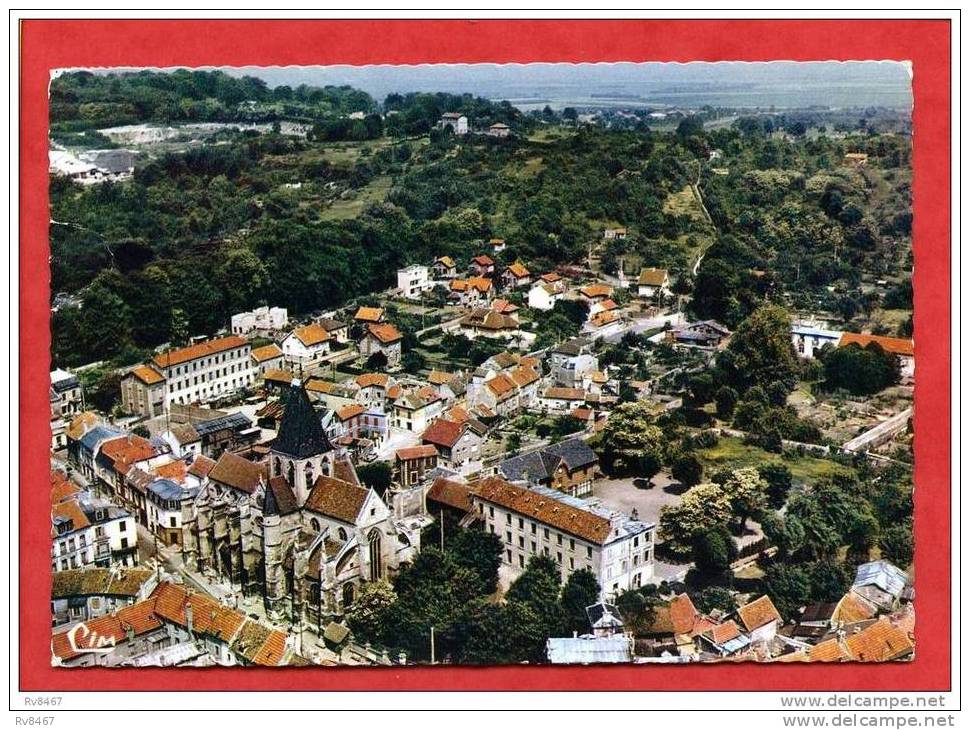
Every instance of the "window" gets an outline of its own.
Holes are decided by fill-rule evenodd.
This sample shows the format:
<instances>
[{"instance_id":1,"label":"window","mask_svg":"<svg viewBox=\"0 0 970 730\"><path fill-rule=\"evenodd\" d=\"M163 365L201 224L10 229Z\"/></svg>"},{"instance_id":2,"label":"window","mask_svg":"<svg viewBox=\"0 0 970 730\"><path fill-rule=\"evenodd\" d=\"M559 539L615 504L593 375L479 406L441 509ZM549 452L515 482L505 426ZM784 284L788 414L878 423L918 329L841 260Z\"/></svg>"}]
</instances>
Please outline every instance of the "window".
<instances>
[{"instance_id":1,"label":"window","mask_svg":"<svg viewBox=\"0 0 970 730\"><path fill-rule=\"evenodd\" d=\"M524 557L521 555L519 555L519 563L520 567L524 567Z\"/></svg>"},{"instance_id":2,"label":"window","mask_svg":"<svg viewBox=\"0 0 970 730\"><path fill-rule=\"evenodd\" d=\"M570 570L575 569L575 562L574 558L570 557L569 560L570 566Z\"/></svg>"},{"instance_id":3,"label":"window","mask_svg":"<svg viewBox=\"0 0 970 730\"><path fill-rule=\"evenodd\" d=\"M344 527L340 527L338 530L338 536L341 541L346 541L348 533L347 532Z\"/></svg>"},{"instance_id":4,"label":"window","mask_svg":"<svg viewBox=\"0 0 970 730\"><path fill-rule=\"evenodd\" d=\"M511 532L507 531L506 534L506 542L509 544L513 543L512 542L512 536Z\"/></svg>"},{"instance_id":5,"label":"window","mask_svg":"<svg viewBox=\"0 0 970 730\"><path fill-rule=\"evenodd\" d=\"M570 539L570 550L574 550L575 548L575 541L574 539Z\"/></svg>"},{"instance_id":6,"label":"window","mask_svg":"<svg viewBox=\"0 0 970 730\"><path fill-rule=\"evenodd\" d=\"M588 546L587 546L586 550L587 558L592 558L593 552L592 547Z\"/></svg>"},{"instance_id":7,"label":"window","mask_svg":"<svg viewBox=\"0 0 970 730\"><path fill-rule=\"evenodd\" d=\"M170 520L170 527L175 529L176 525L176 517L171 515Z\"/></svg>"},{"instance_id":8,"label":"window","mask_svg":"<svg viewBox=\"0 0 970 730\"><path fill-rule=\"evenodd\" d=\"M531 523L531 531L533 535L537 534L537 527L536 523Z\"/></svg>"},{"instance_id":9,"label":"window","mask_svg":"<svg viewBox=\"0 0 970 730\"><path fill-rule=\"evenodd\" d=\"M494 517L494 509L491 505L489 508L489 515L490 517Z\"/></svg>"},{"instance_id":10,"label":"window","mask_svg":"<svg viewBox=\"0 0 970 730\"><path fill-rule=\"evenodd\" d=\"M524 537L520 536L518 541L519 543L519 547L523 549L524 549L525 545L525 542Z\"/></svg>"},{"instance_id":11,"label":"window","mask_svg":"<svg viewBox=\"0 0 970 730\"><path fill-rule=\"evenodd\" d=\"M544 528L544 538L548 540L550 536L550 532L548 528Z\"/></svg>"},{"instance_id":12,"label":"window","mask_svg":"<svg viewBox=\"0 0 970 730\"><path fill-rule=\"evenodd\" d=\"M556 556L557 563L562 564L562 553L557 551Z\"/></svg>"},{"instance_id":13,"label":"window","mask_svg":"<svg viewBox=\"0 0 970 730\"><path fill-rule=\"evenodd\" d=\"M506 562L510 564L511 564L512 560L512 555L511 550L506 549Z\"/></svg>"},{"instance_id":14,"label":"window","mask_svg":"<svg viewBox=\"0 0 970 730\"><path fill-rule=\"evenodd\" d=\"M639 536L635 536L633 541L633 545L634 547L638 547L639 545Z\"/></svg>"},{"instance_id":15,"label":"window","mask_svg":"<svg viewBox=\"0 0 970 730\"><path fill-rule=\"evenodd\" d=\"M126 537L122 537L121 540L121 548L123 549L127 549L128 547L128 538Z\"/></svg>"},{"instance_id":16,"label":"window","mask_svg":"<svg viewBox=\"0 0 970 730\"><path fill-rule=\"evenodd\" d=\"M127 521L123 520L122 520L119 525L119 531L122 532L126 532L127 530Z\"/></svg>"},{"instance_id":17,"label":"window","mask_svg":"<svg viewBox=\"0 0 970 730\"><path fill-rule=\"evenodd\" d=\"M519 529L524 529L524 520L521 518L519 518L518 521L518 525Z\"/></svg>"},{"instance_id":18,"label":"window","mask_svg":"<svg viewBox=\"0 0 970 730\"><path fill-rule=\"evenodd\" d=\"M561 546L563 543L562 535L561 534L557 534L556 539L557 537L557 544Z\"/></svg>"}]
</instances>

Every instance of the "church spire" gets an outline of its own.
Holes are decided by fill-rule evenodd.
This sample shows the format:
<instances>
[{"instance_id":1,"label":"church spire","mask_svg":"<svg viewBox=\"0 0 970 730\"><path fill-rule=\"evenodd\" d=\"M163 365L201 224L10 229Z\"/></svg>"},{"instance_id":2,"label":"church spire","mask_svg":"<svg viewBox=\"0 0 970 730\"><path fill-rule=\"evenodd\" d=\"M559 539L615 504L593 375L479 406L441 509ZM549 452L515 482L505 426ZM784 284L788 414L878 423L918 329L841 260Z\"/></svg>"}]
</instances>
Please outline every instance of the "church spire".
<instances>
[{"instance_id":1,"label":"church spire","mask_svg":"<svg viewBox=\"0 0 970 730\"><path fill-rule=\"evenodd\" d=\"M313 408L305 389L299 380L294 379L284 399L284 409L278 433L270 448L275 452L299 459L330 452L333 448L323 429L318 415Z\"/></svg>"}]
</instances>

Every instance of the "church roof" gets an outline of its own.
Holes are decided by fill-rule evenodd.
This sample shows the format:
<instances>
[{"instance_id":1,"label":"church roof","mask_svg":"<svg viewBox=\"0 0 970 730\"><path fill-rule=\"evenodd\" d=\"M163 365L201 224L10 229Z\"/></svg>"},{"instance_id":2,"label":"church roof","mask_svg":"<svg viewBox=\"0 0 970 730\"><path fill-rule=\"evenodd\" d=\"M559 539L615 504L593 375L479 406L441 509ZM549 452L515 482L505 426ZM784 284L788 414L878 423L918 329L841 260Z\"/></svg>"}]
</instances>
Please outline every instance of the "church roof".
<instances>
[{"instance_id":1,"label":"church roof","mask_svg":"<svg viewBox=\"0 0 970 730\"><path fill-rule=\"evenodd\" d=\"M304 458L329 451L333 448L325 434L319 418L314 409L304 388L294 381L285 397L284 410L277 437L272 444L272 449L277 452L298 458Z\"/></svg>"},{"instance_id":2,"label":"church roof","mask_svg":"<svg viewBox=\"0 0 970 730\"><path fill-rule=\"evenodd\" d=\"M284 477L278 476L270 479L265 492L263 510L263 515L286 515L297 511L299 507L296 497L291 487Z\"/></svg>"},{"instance_id":3,"label":"church roof","mask_svg":"<svg viewBox=\"0 0 970 730\"><path fill-rule=\"evenodd\" d=\"M350 524L355 524L369 493L367 489L333 477L322 475L317 478L304 506L307 510L331 517Z\"/></svg>"}]
</instances>

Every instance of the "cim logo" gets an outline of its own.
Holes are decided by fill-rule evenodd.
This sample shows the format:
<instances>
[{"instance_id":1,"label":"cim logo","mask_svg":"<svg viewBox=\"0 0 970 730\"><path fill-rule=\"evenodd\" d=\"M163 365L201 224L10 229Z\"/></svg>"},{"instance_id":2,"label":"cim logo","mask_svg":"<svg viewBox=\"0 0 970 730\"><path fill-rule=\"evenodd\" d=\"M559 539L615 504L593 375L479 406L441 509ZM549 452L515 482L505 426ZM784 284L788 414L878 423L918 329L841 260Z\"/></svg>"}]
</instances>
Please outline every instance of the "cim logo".
<instances>
[{"instance_id":1,"label":"cim logo","mask_svg":"<svg viewBox=\"0 0 970 730\"><path fill-rule=\"evenodd\" d=\"M77 653L90 653L103 654L110 653L116 646L115 636L102 636L91 630L82 622L71 628L68 632L68 639L71 649Z\"/></svg>"}]
</instances>

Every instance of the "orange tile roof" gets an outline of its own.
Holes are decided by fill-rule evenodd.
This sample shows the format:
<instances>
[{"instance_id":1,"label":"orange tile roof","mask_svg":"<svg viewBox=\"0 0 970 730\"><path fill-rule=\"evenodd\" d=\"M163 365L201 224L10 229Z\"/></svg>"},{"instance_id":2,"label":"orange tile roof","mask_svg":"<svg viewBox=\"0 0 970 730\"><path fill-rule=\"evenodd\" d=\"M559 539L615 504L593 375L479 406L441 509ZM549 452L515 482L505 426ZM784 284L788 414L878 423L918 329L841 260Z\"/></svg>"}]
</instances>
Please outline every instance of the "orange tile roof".
<instances>
[{"instance_id":1,"label":"orange tile roof","mask_svg":"<svg viewBox=\"0 0 970 730\"><path fill-rule=\"evenodd\" d=\"M214 460L208 457L201 455L196 456L188 470L190 474L202 478L208 476L212 469L217 464Z\"/></svg>"},{"instance_id":2,"label":"orange tile roof","mask_svg":"<svg viewBox=\"0 0 970 730\"><path fill-rule=\"evenodd\" d=\"M265 361L277 358L282 357L282 350L275 344L270 344L265 346L253 349L251 352L251 357L257 362L265 362Z\"/></svg>"},{"instance_id":3,"label":"orange tile roof","mask_svg":"<svg viewBox=\"0 0 970 730\"><path fill-rule=\"evenodd\" d=\"M135 377L146 385L152 385L164 382L166 380L165 377L152 368L145 365L139 365L131 370L128 374Z\"/></svg>"},{"instance_id":4,"label":"orange tile roof","mask_svg":"<svg viewBox=\"0 0 970 730\"><path fill-rule=\"evenodd\" d=\"M516 389L516 384L509 376L503 373L499 374L487 381L486 385L494 394L500 398L512 394Z\"/></svg>"},{"instance_id":5,"label":"orange tile roof","mask_svg":"<svg viewBox=\"0 0 970 730\"><path fill-rule=\"evenodd\" d=\"M505 299L494 299L491 305L491 309L501 314L510 314L519 310L521 308Z\"/></svg>"},{"instance_id":6,"label":"orange tile roof","mask_svg":"<svg viewBox=\"0 0 970 730\"><path fill-rule=\"evenodd\" d=\"M244 338L234 335L211 340L187 347L178 349L155 356L152 361L160 367L165 368L245 346L249 343Z\"/></svg>"},{"instance_id":7,"label":"orange tile roof","mask_svg":"<svg viewBox=\"0 0 970 730\"><path fill-rule=\"evenodd\" d=\"M154 614L154 601L150 599L124 608L114 613L96 618L82 623L83 629L73 629L55 634L52 638L52 650L54 655L61 660L69 660L85 652L74 649L105 648L126 641L129 626L136 636L161 628L161 623ZM71 645L71 634L73 634L74 646Z\"/></svg>"},{"instance_id":8,"label":"orange tile roof","mask_svg":"<svg viewBox=\"0 0 970 730\"><path fill-rule=\"evenodd\" d=\"M365 307L360 307L354 315L354 320L362 322L378 322L383 318L384 312L383 308Z\"/></svg>"},{"instance_id":9,"label":"orange tile roof","mask_svg":"<svg viewBox=\"0 0 970 730\"><path fill-rule=\"evenodd\" d=\"M286 634L278 630L272 630L261 647L255 654L252 659L254 664L262 666L278 666L285 656L286 650Z\"/></svg>"},{"instance_id":10,"label":"orange tile roof","mask_svg":"<svg viewBox=\"0 0 970 730\"><path fill-rule=\"evenodd\" d=\"M530 272L524 265L519 262L515 262L508 267L508 271L516 278L522 278L530 276Z\"/></svg>"},{"instance_id":11,"label":"orange tile roof","mask_svg":"<svg viewBox=\"0 0 970 730\"><path fill-rule=\"evenodd\" d=\"M707 633L715 644L721 645L728 641L736 638L741 635L740 630L735 621L731 620L726 622L712 627Z\"/></svg>"},{"instance_id":12,"label":"orange tile roof","mask_svg":"<svg viewBox=\"0 0 970 730\"><path fill-rule=\"evenodd\" d=\"M674 634L688 634L692 631L699 616L698 612L687 593L683 593L676 596L670 601L669 608L671 621L673 628Z\"/></svg>"},{"instance_id":13,"label":"orange tile roof","mask_svg":"<svg viewBox=\"0 0 970 730\"><path fill-rule=\"evenodd\" d=\"M376 386L383 388L387 388L390 378L390 376L384 373L366 373L358 376L355 380L356 384L361 388Z\"/></svg>"},{"instance_id":14,"label":"orange tile roof","mask_svg":"<svg viewBox=\"0 0 970 730\"><path fill-rule=\"evenodd\" d=\"M264 381L276 382L289 384L297 377L296 374L287 370L279 369L268 369L263 376Z\"/></svg>"},{"instance_id":15,"label":"orange tile roof","mask_svg":"<svg viewBox=\"0 0 970 730\"><path fill-rule=\"evenodd\" d=\"M435 480L427 494L425 499L459 509L467 513L473 512L474 505L472 499L473 490L469 486L459 482L440 477Z\"/></svg>"},{"instance_id":16,"label":"orange tile roof","mask_svg":"<svg viewBox=\"0 0 970 730\"><path fill-rule=\"evenodd\" d=\"M585 400L585 394L583 390L574 388L560 387L550 387L543 393L543 397L551 399L576 400Z\"/></svg>"},{"instance_id":17,"label":"orange tile roof","mask_svg":"<svg viewBox=\"0 0 970 730\"><path fill-rule=\"evenodd\" d=\"M51 500L52 504L56 504L82 491L81 488L68 479L65 473L59 470L51 469L50 475L51 479Z\"/></svg>"},{"instance_id":18,"label":"orange tile roof","mask_svg":"<svg viewBox=\"0 0 970 730\"><path fill-rule=\"evenodd\" d=\"M445 384L454 379L455 375L444 371L432 370L428 376L428 382L434 385L438 385Z\"/></svg>"},{"instance_id":19,"label":"orange tile roof","mask_svg":"<svg viewBox=\"0 0 970 730\"><path fill-rule=\"evenodd\" d=\"M767 624L773 621L781 622L781 617L770 598L766 594L738 609L738 614L746 630L750 632Z\"/></svg>"},{"instance_id":20,"label":"orange tile roof","mask_svg":"<svg viewBox=\"0 0 970 730\"><path fill-rule=\"evenodd\" d=\"M595 327L602 327L620 319L619 315L616 311L610 310L602 310L593 315L590 321Z\"/></svg>"},{"instance_id":21,"label":"orange tile roof","mask_svg":"<svg viewBox=\"0 0 970 730\"><path fill-rule=\"evenodd\" d=\"M342 421L346 421L364 413L366 409L362 405L356 404L348 404L337 411L338 418Z\"/></svg>"},{"instance_id":22,"label":"orange tile roof","mask_svg":"<svg viewBox=\"0 0 970 730\"><path fill-rule=\"evenodd\" d=\"M442 416L445 417L449 420L458 423L463 423L469 420L470 417L468 411L463 407L459 405L455 405L446 411Z\"/></svg>"},{"instance_id":23,"label":"orange tile roof","mask_svg":"<svg viewBox=\"0 0 970 730\"><path fill-rule=\"evenodd\" d=\"M902 658L909 655L913 650L913 645L905 631L893 625L889 620L884 617L857 633L849 636L845 639L846 648L851 658L856 661L873 662L889 661Z\"/></svg>"},{"instance_id":24,"label":"orange tile roof","mask_svg":"<svg viewBox=\"0 0 970 730\"><path fill-rule=\"evenodd\" d=\"M376 338L383 344L391 344L402 339L403 336L397 328L392 324L388 323L382 324L372 324L368 325L368 333Z\"/></svg>"},{"instance_id":25,"label":"orange tile roof","mask_svg":"<svg viewBox=\"0 0 970 730\"><path fill-rule=\"evenodd\" d=\"M885 351L893 354L912 357L915 353L912 339L896 338L866 334L860 334L848 332L843 332L838 344L839 348L852 344L864 348L870 344L875 343Z\"/></svg>"},{"instance_id":26,"label":"orange tile roof","mask_svg":"<svg viewBox=\"0 0 970 730\"><path fill-rule=\"evenodd\" d=\"M128 468L137 462L147 460L157 455L156 449L146 438L132 434L103 442L100 453L112 460L116 468L123 473L127 472Z\"/></svg>"},{"instance_id":27,"label":"orange tile roof","mask_svg":"<svg viewBox=\"0 0 970 730\"><path fill-rule=\"evenodd\" d=\"M828 662L833 662L845 660L849 658L848 652L841 644L837 638L831 638L816 645L810 648L808 654L809 661Z\"/></svg>"},{"instance_id":28,"label":"orange tile roof","mask_svg":"<svg viewBox=\"0 0 970 730\"><path fill-rule=\"evenodd\" d=\"M266 481L268 474L267 466L263 464L258 464L228 451L223 453L209 473L210 480L226 485L247 494L253 494L261 480Z\"/></svg>"},{"instance_id":29,"label":"orange tile roof","mask_svg":"<svg viewBox=\"0 0 970 730\"><path fill-rule=\"evenodd\" d=\"M458 441L464 432L464 424L453 422L440 417L424 430L421 436L423 441L451 449Z\"/></svg>"},{"instance_id":30,"label":"orange tile roof","mask_svg":"<svg viewBox=\"0 0 970 730\"><path fill-rule=\"evenodd\" d=\"M478 255L471 260L479 266L485 267L494 265L494 260L490 257L486 255Z\"/></svg>"},{"instance_id":31,"label":"orange tile roof","mask_svg":"<svg viewBox=\"0 0 970 730\"><path fill-rule=\"evenodd\" d=\"M437 450L434 445L427 445L417 446L398 449L395 453L396 459L403 461L413 459L425 458L437 456Z\"/></svg>"},{"instance_id":32,"label":"orange tile roof","mask_svg":"<svg viewBox=\"0 0 970 730\"><path fill-rule=\"evenodd\" d=\"M582 287L579 292L584 296L588 298L608 297L612 295L614 289L608 285L600 283L596 283Z\"/></svg>"},{"instance_id":33,"label":"orange tile roof","mask_svg":"<svg viewBox=\"0 0 970 730\"><path fill-rule=\"evenodd\" d=\"M66 432L68 437L74 440L79 440L87 431L95 425L100 422L100 417L96 412L87 411L77 415L70 423Z\"/></svg>"},{"instance_id":34,"label":"orange tile roof","mask_svg":"<svg viewBox=\"0 0 970 730\"><path fill-rule=\"evenodd\" d=\"M618 308L618 306L614 300L610 299L606 299L599 304L601 311L610 311L614 310Z\"/></svg>"},{"instance_id":35,"label":"orange tile roof","mask_svg":"<svg viewBox=\"0 0 970 730\"><path fill-rule=\"evenodd\" d=\"M321 344L329 340L330 336L326 329L317 323L313 323L294 329L292 334L306 347L310 347Z\"/></svg>"},{"instance_id":36,"label":"orange tile roof","mask_svg":"<svg viewBox=\"0 0 970 730\"><path fill-rule=\"evenodd\" d=\"M454 260L449 256L441 256L436 259L434 263L439 263L443 264L446 268L454 268L456 265Z\"/></svg>"},{"instance_id":37,"label":"orange tile roof","mask_svg":"<svg viewBox=\"0 0 970 730\"><path fill-rule=\"evenodd\" d=\"M467 281L469 287L475 288L482 293L486 293L492 289L493 284L491 279L483 277L470 277Z\"/></svg>"},{"instance_id":38,"label":"orange tile roof","mask_svg":"<svg viewBox=\"0 0 970 730\"><path fill-rule=\"evenodd\" d=\"M540 278L544 281L550 283L554 283L559 281L563 278L561 275L555 272L550 272L541 275Z\"/></svg>"},{"instance_id":39,"label":"orange tile roof","mask_svg":"<svg viewBox=\"0 0 970 730\"><path fill-rule=\"evenodd\" d=\"M517 386L521 388L531 384L539 380L540 376L533 368L525 365L521 365L511 371L510 376Z\"/></svg>"},{"instance_id":40,"label":"orange tile roof","mask_svg":"<svg viewBox=\"0 0 970 730\"><path fill-rule=\"evenodd\" d=\"M503 245L506 243L505 239L499 238L493 238L488 242L492 245ZM504 125L492 125L493 127L498 126L506 126Z\"/></svg>"},{"instance_id":41,"label":"orange tile roof","mask_svg":"<svg viewBox=\"0 0 970 730\"><path fill-rule=\"evenodd\" d=\"M402 386L398 384L394 384L387 389L387 394L388 398L392 400L396 400L402 394L403 390Z\"/></svg>"},{"instance_id":42,"label":"orange tile roof","mask_svg":"<svg viewBox=\"0 0 970 730\"><path fill-rule=\"evenodd\" d=\"M873 618L877 611L876 607L864 598L853 591L849 591L839 600L831 619L834 626L856 623Z\"/></svg>"},{"instance_id":43,"label":"orange tile roof","mask_svg":"<svg viewBox=\"0 0 970 730\"><path fill-rule=\"evenodd\" d=\"M664 284L668 277L668 273L666 269L648 268L641 270L638 281L638 285L643 286L649 286L658 287Z\"/></svg>"},{"instance_id":44,"label":"orange tile roof","mask_svg":"<svg viewBox=\"0 0 970 730\"><path fill-rule=\"evenodd\" d=\"M63 519L70 519L73 525L72 532L90 526L90 522L77 501L72 499L58 503L53 505L51 511L52 520ZM54 534L53 527L52 534Z\"/></svg>"},{"instance_id":45,"label":"orange tile roof","mask_svg":"<svg viewBox=\"0 0 970 730\"><path fill-rule=\"evenodd\" d=\"M182 587L168 582L162 582L152 594L155 600L155 615L167 621L187 627L188 621L186 607L191 606L194 634L211 634L224 642L229 643L247 619L243 614L224 606L214 599L206 595L194 593L190 594Z\"/></svg>"},{"instance_id":46,"label":"orange tile roof","mask_svg":"<svg viewBox=\"0 0 970 730\"><path fill-rule=\"evenodd\" d=\"M514 485L498 477L490 477L479 482L476 488L476 495L483 501L495 504L506 509L531 518L592 543L601 545L605 543L611 534L611 525L608 519L553 498Z\"/></svg>"},{"instance_id":47,"label":"orange tile roof","mask_svg":"<svg viewBox=\"0 0 970 730\"><path fill-rule=\"evenodd\" d=\"M180 483L184 481L188 468L185 462L179 458L166 464L155 467L154 471L156 476L174 481Z\"/></svg>"}]
</instances>

